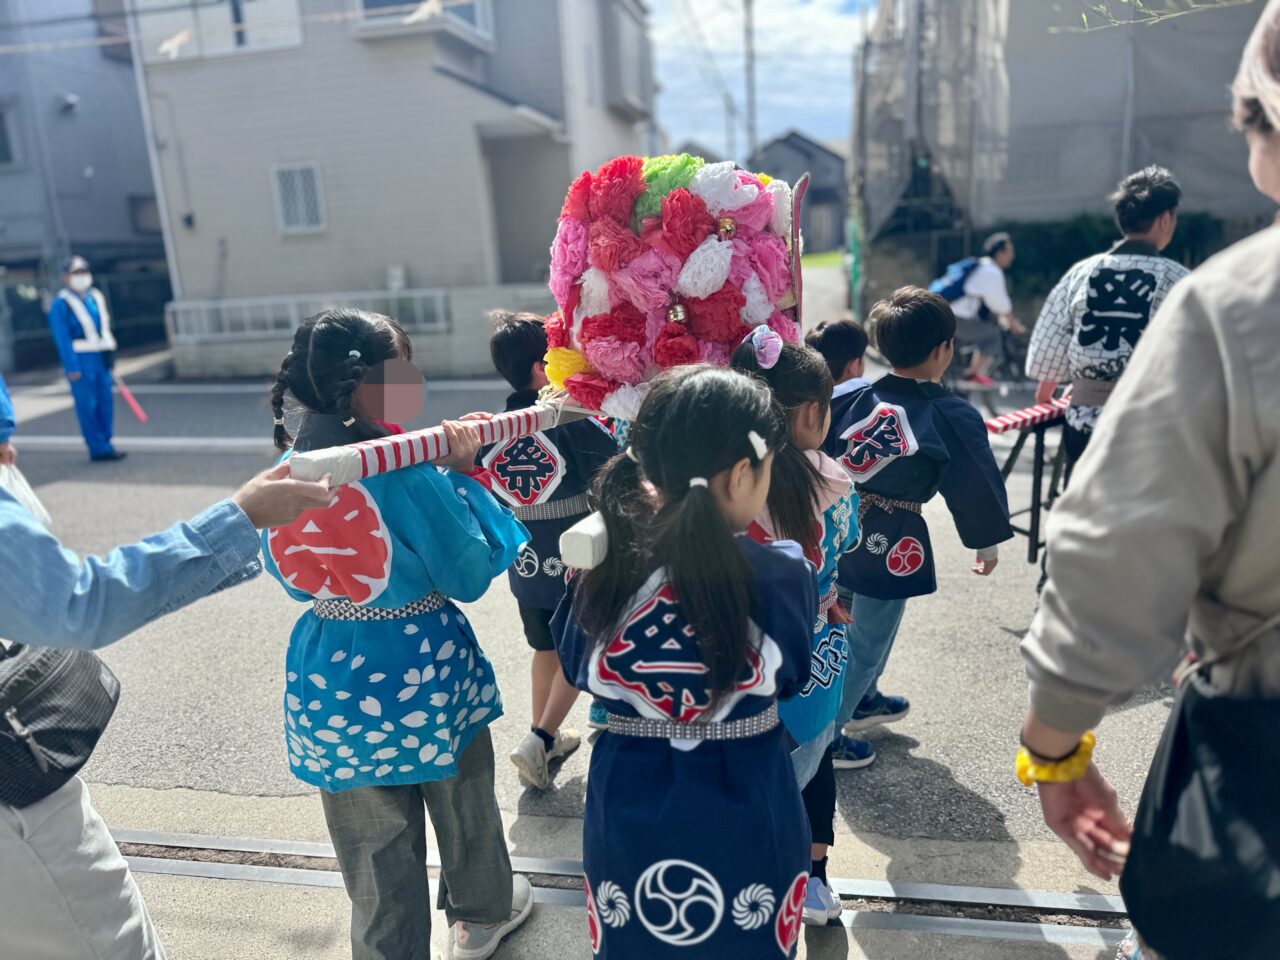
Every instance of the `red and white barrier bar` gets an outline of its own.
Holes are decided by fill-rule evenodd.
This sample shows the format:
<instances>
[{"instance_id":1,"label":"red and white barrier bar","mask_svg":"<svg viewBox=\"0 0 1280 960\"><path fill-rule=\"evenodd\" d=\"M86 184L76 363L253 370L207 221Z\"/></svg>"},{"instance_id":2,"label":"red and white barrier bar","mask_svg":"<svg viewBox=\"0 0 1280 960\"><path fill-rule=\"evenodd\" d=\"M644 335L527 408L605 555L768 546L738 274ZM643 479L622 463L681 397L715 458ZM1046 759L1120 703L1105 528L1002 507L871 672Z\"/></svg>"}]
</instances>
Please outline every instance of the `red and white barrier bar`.
<instances>
[{"instance_id":1,"label":"red and white barrier bar","mask_svg":"<svg viewBox=\"0 0 1280 960\"><path fill-rule=\"evenodd\" d=\"M1054 399L1044 403L1033 405L1011 413L988 419L984 423L991 434L1000 434L1015 430L1020 430L1052 422L1064 416L1065 411L1070 404L1069 396Z\"/></svg>"},{"instance_id":2,"label":"red and white barrier bar","mask_svg":"<svg viewBox=\"0 0 1280 960\"><path fill-rule=\"evenodd\" d=\"M336 486L405 467L441 459L449 455L449 444L442 425L422 430L318 451L296 454L290 459L291 475L298 479L315 481L329 475ZM567 409L561 400L520 410L494 415L492 419L468 421L479 430L482 442L486 445L531 434L583 416L586 412Z\"/></svg>"}]
</instances>

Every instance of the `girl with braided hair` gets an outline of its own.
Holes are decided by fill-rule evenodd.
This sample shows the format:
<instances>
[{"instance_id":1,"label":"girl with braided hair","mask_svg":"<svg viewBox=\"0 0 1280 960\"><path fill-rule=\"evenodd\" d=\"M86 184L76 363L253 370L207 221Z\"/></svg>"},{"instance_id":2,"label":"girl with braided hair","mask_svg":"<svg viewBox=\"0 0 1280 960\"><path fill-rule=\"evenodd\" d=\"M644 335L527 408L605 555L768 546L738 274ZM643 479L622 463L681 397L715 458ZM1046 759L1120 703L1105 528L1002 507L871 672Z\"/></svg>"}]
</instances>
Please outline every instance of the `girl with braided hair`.
<instances>
[{"instance_id":1,"label":"girl with braided hair","mask_svg":"<svg viewBox=\"0 0 1280 960\"><path fill-rule=\"evenodd\" d=\"M454 599L475 601L512 562L528 533L470 474L481 443L474 427L458 422L445 424L451 453L446 459L377 475L340 489L329 508L305 512L292 526L264 531L266 567L293 599L312 604L295 625L286 655L285 730L289 763L297 778L320 789L326 820L352 904L351 947L356 960L428 956L430 949L430 904L427 877L425 804L441 847L441 901L453 931L453 958L472 960L492 955L502 937L528 916L532 899L527 879L513 876L493 788L494 754L487 726L503 712L494 672ZM406 332L390 318L343 307L323 312L300 325L271 394L277 445L289 455L403 432L396 422L419 414L424 389ZM290 395L304 409L296 438L285 428L285 398Z\"/></svg>"}]
</instances>

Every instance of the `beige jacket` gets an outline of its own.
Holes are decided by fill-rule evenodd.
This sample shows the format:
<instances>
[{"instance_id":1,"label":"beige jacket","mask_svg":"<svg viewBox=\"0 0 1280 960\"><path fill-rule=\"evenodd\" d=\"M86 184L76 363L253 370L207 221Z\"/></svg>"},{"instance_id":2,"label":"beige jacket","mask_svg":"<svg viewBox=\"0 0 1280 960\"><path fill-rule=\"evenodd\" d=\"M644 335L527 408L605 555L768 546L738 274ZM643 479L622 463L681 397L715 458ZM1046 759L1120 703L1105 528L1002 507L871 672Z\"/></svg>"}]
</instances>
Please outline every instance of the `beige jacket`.
<instances>
[{"instance_id":1,"label":"beige jacket","mask_svg":"<svg viewBox=\"0 0 1280 960\"><path fill-rule=\"evenodd\" d=\"M1048 529L1050 581L1022 649L1031 683L1031 704L1041 721L1070 733L1095 726L1107 708L1147 683L1166 679L1188 643L1207 658L1230 652L1249 628L1280 611L1280 465L1276 458L1280 429L1280 227L1271 227L1220 253L1176 286L1144 334L1065 493L1051 512ZM1211 671L1215 688L1240 695L1264 693L1280 696L1280 629Z\"/></svg>"}]
</instances>

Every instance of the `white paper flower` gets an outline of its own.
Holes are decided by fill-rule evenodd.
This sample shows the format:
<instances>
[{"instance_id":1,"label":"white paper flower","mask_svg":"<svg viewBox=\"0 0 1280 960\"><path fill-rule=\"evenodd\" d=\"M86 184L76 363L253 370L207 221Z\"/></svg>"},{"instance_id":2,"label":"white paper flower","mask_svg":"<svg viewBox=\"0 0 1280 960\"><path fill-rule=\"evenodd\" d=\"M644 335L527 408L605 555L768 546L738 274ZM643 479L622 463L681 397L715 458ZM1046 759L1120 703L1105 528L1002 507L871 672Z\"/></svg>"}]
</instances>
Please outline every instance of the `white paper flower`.
<instances>
[{"instance_id":1,"label":"white paper flower","mask_svg":"<svg viewBox=\"0 0 1280 960\"><path fill-rule=\"evenodd\" d=\"M688 297L703 299L723 287L728 277L734 250L732 243L712 235L707 237L689 256L683 265L675 286L676 291Z\"/></svg>"},{"instance_id":2,"label":"white paper flower","mask_svg":"<svg viewBox=\"0 0 1280 960\"><path fill-rule=\"evenodd\" d=\"M760 190L757 186L740 182L734 161L724 161L719 163L705 165L696 172L688 187L691 193L702 198L712 216L717 217L725 212L737 209L755 200Z\"/></svg>"},{"instance_id":3,"label":"white paper flower","mask_svg":"<svg viewBox=\"0 0 1280 960\"><path fill-rule=\"evenodd\" d=\"M784 181L780 179L774 179L764 188L773 195L774 204L770 222L770 230L781 236L789 242L792 220L793 201L791 187Z\"/></svg>"},{"instance_id":4,"label":"white paper flower","mask_svg":"<svg viewBox=\"0 0 1280 960\"><path fill-rule=\"evenodd\" d=\"M634 384L623 384L605 396L601 405L603 414L611 418L629 421L636 419L640 408L650 389L648 383Z\"/></svg>"},{"instance_id":5,"label":"white paper flower","mask_svg":"<svg viewBox=\"0 0 1280 960\"><path fill-rule=\"evenodd\" d=\"M747 278L741 289L746 301L739 314L744 322L753 327L767 321L774 311L774 305L769 299L757 274L753 270Z\"/></svg>"},{"instance_id":6,"label":"white paper flower","mask_svg":"<svg viewBox=\"0 0 1280 960\"><path fill-rule=\"evenodd\" d=\"M607 313L610 309L610 300L607 274L593 266L584 272L581 279L580 309L584 317Z\"/></svg>"}]
</instances>

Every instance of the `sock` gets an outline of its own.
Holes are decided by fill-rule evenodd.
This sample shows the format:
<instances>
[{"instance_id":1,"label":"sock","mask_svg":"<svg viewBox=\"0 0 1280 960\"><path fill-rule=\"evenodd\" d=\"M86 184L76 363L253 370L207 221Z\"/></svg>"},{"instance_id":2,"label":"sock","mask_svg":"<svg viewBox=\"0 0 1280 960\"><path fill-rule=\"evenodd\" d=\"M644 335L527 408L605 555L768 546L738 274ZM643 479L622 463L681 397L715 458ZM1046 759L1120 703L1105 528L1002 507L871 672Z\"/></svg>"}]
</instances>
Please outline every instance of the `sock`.
<instances>
[{"instance_id":1,"label":"sock","mask_svg":"<svg viewBox=\"0 0 1280 960\"><path fill-rule=\"evenodd\" d=\"M555 736L536 726L532 726L531 731L538 736L543 743L545 748L548 752L553 749L555 742Z\"/></svg>"},{"instance_id":2,"label":"sock","mask_svg":"<svg viewBox=\"0 0 1280 960\"><path fill-rule=\"evenodd\" d=\"M811 876L819 878L825 883L827 882L827 869L828 857L824 856L823 859L811 861Z\"/></svg>"}]
</instances>

